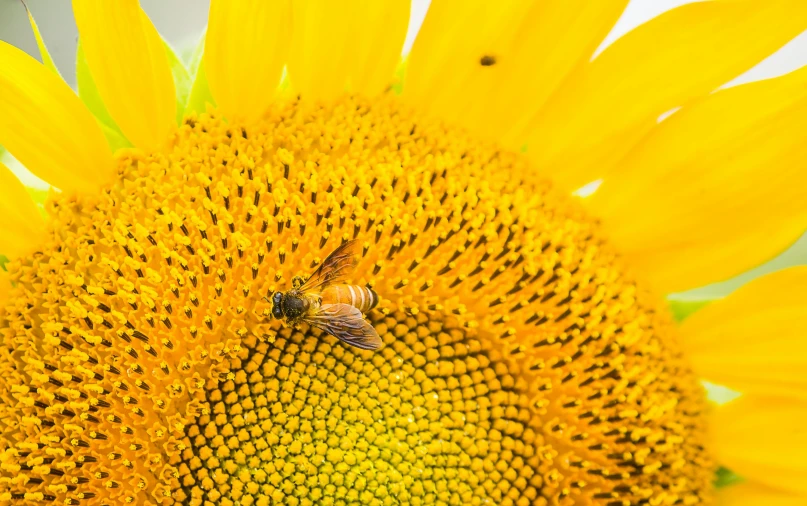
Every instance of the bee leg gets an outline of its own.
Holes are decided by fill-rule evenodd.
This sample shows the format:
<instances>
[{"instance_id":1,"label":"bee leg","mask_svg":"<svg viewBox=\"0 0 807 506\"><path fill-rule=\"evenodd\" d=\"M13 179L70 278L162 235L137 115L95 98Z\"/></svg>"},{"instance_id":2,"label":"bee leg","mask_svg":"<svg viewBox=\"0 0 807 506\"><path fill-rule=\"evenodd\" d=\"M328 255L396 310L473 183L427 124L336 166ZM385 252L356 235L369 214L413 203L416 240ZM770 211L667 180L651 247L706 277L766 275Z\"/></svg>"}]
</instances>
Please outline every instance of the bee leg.
<instances>
[{"instance_id":1,"label":"bee leg","mask_svg":"<svg viewBox=\"0 0 807 506\"><path fill-rule=\"evenodd\" d=\"M292 279L292 284L293 288L297 289L301 287L305 282L304 278L300 276L294 276Z\"/></svg>"}]
</instances>

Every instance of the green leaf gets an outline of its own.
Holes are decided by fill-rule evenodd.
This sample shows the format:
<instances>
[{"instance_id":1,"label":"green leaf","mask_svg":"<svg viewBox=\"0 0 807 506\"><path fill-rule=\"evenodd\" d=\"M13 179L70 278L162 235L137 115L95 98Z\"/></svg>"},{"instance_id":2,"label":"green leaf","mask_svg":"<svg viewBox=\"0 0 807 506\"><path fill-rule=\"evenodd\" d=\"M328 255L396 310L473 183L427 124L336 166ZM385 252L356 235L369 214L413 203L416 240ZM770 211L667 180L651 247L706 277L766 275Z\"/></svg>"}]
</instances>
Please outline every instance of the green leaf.
<instances>
[{"instance_id":1,"label":"green leaf","mask_svg":"<svg viewBox=\"0 0 807 506\"><path fill-rule=\"evenodd\" d=\"M26 186L25 188L29 195L36 205L37 209L39 213L43 218L47 218L47 214L45 210L44 205L50 193L50 190L43 189Z\"/></svg>"},{"instance_id":2,"label":"green leaf","mask_svg":"<svg viewBox=\"0 0 807 506\"><path fill-rule=\"evenodd\" d=\"M99 122L101 129L112 152L114 153L119 149L132 147L132 144L123 135L119 130L103 123Z\"/></svg>"},{"instance_id":3,"label":"green leaf","mask_svg":"<svg viewBox=\"0 0 807 506\"><path fill-rule=\"evenodd\" d=\"M203 59L205 39L205 35L203 34L193 53L190 60L189 67L190 72L193 77L193 82L191 88L185 107L185 111L186 115L191 112L200 113L206 112L207 104L215 105L215 102L210 91L203 63Z\"/></svg>"},{"instance_id":4,"label":"green leaf","mask_svg":"<svg viewBox=\"0 0 807 506\"><path fill-rule=\"evenodd\" d=\"M695 312L711 302L711 300L690 300L668 299L669 308L675 320L679 323Z\"/></svg>"},{"instance_id":5,"label":"green leaf","mask_svg":"<svg viewBox=\"0 0 807 506\"><path fill-rule=\"evenodd\" d=\"M742 394L730 388L704 380L700 381L706 392L707 400L712 403L719 406L727 403L741 396Z\"/></svg>"},{"instance_id":6,"label":"green leaf","mask_svg":"<svg viewBox=\"0 0 807 506\"><path fill-rule=\"evenodd\" d=\"M189 73L190 73L192 76L195 70L192 66L196 53L198 49L198 42L195 44L187 44L182 46L177 49L177 55L182 61Z\"/></svg>"},{"instance_id":7,"label":"green leaf","mask_svg":"<svg viewBox=\"0 0 807 506\"><path fill-rule=\"evenodd\" d=\"M284 68L281 77L281 79L276 92L278 96L282 96L290 90L291 86L291 82L288 73L287 68Z\"/></svg>"},{"instance_id":8,"label":"green leaf","mask_svg":"<svg viewBox=\"0 0 807 506\"><path fill-rule=\"evenodd\" d=\"M186 106L186 114L193 112L200 113L205 113L207 104L215 105L215 102L210 91L203 63L199 67L195 76L194 82Z\"/></svg>"},{"instance_id":9,"label":"green leaf","mask_svg":"<svg viewBox=\"0 0 807 506\"><path fill-rule=\"evenodd\" d=\"M8 258L5 255L1 254L0 255L0 269L4 270L2 271L7 271L6 264L8 262Z\"/></svg>"},{"instance_id":10,"label":"green leaf","mask_svg":"<svg viewBox=\"0 0 807 506\"><path fill-rule=\"evenodd\" d=\"M181 124L185 114L185 107L190 94L193 81L189 72L182 61L171 46L167 42L163 41L166 51L174 80L177 103L177 124Z\"/></svg>"},{"instance_id":11,"label":"green leaf","mask_svg":"<svg viewBox=\"0 0 807 506\"><path fill-rule=\"evenodd\" d=\"M25 188L31 197L35 204L39 206L43 206L48 197L50 193L50 189L35 188L27 186Z\"/></svg>"},{"instance_id":12,"label":"green leaf","mask_svg":"<svg viewBox=\"0 0 807 506\"><path fill-rule=\"evenodd\" d=\"M721 467L716 471L714 484L716 488L720 488L740 483L744 481L743 478L727 468Z\"/></svg>"},{"instance_id":13,"label":"green leaf","mask_svg":"<svg viewBox=\"0 0 807 506\"><path fill-rule=\"evenodd\" d=\"M95 84L85 58L80 39L77 46L76 67L76 73L78 89L78 95L82 101L97 119L102 129L113 152L119 148L124 147L130 147L131 143L127 140L106 108Z\"/></svg>"},{"instance_id":14,"label":"green leaf","mask_svg":"<svg viewBox=\"0 0 807 506\"><path fill-rule=\"evenodd\" d=\"M189 56L187 66L189 72L191 76L195 76L198 70L201 63L204 52L204 49L206 33L205 31L195 46Z\"/></svg>"},{"instance_id":15,"label":"green leaf","mask_svg":"<svg viewBox=\"0 0 807 506\"><path fill-rule=\"evenodd\" d=\"M28 16L36 41L43 64L48 68L61 77L61 76L54 62L49 53L36 23L26 3L22 2Z\"/></svg>"},{"instance_id":16,"label":"green leaf","mask_svg":"<svg viewBox=\"0 0 807 506\"><path fill-rule=\"evenodd\" d=\"M407 65L407 60L405 59L398 64L394 73L392 82L390 84L390 88L395 94L399 95L403 92L403 88Z\"/></svg>"}]
</instances>

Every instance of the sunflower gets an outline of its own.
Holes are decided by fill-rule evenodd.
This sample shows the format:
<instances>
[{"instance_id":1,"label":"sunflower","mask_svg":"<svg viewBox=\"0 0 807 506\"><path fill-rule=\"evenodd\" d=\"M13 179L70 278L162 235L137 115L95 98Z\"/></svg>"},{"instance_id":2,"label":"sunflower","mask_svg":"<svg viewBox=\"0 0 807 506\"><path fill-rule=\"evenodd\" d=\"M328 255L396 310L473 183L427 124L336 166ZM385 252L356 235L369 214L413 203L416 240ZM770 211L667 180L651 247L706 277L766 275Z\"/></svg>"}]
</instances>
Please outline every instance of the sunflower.
<instances>
[{"instance_id":1,"label":"sunflower","mask_svg":"<svg viewBox=\"0 0 807 506\"><path fill-rule=\"evenodd\" d=\"M204 41L186 67L161 38L136 1L73 1L81 41L77 60L78 96L59 78L32 20L45 64L0 42L0 143L34 174L55 186L40 210L6 167L0 171L0 248L8 258L0 285L0 453L0 503L252 505L667 505L802 504L807 493L805 343L797 324L805 318L807 270L798 266L762 278L676 323L662 296L731 277L765 261L793 242L807 225L803 185L807 76L803 69L778 78L714 91L807 29L807 4L798 0L709 1L681 6L642 25L591 58L628 0L504 2L434 1L404 66L398 63L409 16L409 2L212 2ZM350 347L314 328L274 320L265 296L290 289L292 277L309 275L332 250L352 239L360 244L359 263L349 282L374 288L382 302L366 315L385 345L376 352ZM732 389L739 397L723 405L706 400L702 379Z\"/></svg>"}]
</instances>

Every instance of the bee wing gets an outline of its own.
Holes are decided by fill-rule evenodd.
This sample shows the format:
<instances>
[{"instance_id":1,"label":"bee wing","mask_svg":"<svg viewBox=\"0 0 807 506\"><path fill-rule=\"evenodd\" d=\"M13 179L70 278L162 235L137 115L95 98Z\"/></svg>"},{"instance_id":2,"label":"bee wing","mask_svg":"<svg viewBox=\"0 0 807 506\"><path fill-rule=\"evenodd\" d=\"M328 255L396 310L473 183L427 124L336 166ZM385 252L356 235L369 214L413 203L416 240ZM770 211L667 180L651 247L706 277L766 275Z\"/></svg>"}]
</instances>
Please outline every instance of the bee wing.
<instances>
[{"instance_id":1,"label":"bee wing","mask_svg":"<svg viewBox=\"0 0 807 506\"><path fill-rule=\"evenodd\" d=\"M340 283L350 272L357 265L356 254L356 250L358 243L355 239L342 244L333 251L328 256L310 277L304 283L299 290L303 292L320 291L329 285Z\"/></svg>"},{"instance_id":2,"label":"bee wing","mask_svg":"<svg viewBox=\"0 0 807 506\"><path fill-rule=\"evenodd\" d=\"M362 313L356 308L347 304L325 304L302 319L306 322L326 332L346 343L359 348L369 350L376 350L382 346L382 341L373 326L364 319Z\"/></svg>"}]
</instances>

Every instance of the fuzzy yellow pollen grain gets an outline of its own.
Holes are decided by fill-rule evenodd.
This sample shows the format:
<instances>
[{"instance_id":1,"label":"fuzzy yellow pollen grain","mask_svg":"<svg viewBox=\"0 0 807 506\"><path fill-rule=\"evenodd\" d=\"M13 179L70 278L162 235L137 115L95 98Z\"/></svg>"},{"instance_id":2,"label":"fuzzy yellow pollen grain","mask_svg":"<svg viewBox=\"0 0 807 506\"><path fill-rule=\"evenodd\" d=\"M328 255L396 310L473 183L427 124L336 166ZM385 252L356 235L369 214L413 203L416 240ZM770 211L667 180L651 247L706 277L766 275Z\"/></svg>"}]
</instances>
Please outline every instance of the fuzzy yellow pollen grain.
<instances>
[{"instance_id":1,"label":"fuzzy yellow pollen grain","mask_svg":"<svg viewBox=\"0 0 807 506\"><path fill-rule=\"evenodd\" d=\"M709 503L713 467L707 449L703 394L677 349L673 327L651 297L625 275L597 225L571 199L532 177L523 158L419 117L388 97L373 101L347 97L333 105L313 107L296 102L278 103L251 127L223 121L213 112L187 118L164 152L127 151L119 159L119 179L95 196L55 196L46 205L54 233L35 255L8 263L13 288L0 312L0 423L14 428L1 456L0 503L47 500L66 505L92 499L101 504L366 504L370 505L483 504L514 505ZM346 281L373 288L382 302L365 316L384 340L377 352L358 350L306 325L291 327L271 318L270 293L289 290L292 277L309 275L343 240L359 240L358 264Z\"/></svg>"}]
</instances>

